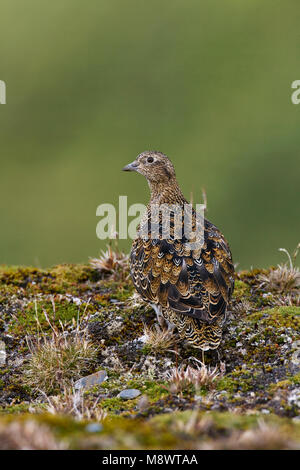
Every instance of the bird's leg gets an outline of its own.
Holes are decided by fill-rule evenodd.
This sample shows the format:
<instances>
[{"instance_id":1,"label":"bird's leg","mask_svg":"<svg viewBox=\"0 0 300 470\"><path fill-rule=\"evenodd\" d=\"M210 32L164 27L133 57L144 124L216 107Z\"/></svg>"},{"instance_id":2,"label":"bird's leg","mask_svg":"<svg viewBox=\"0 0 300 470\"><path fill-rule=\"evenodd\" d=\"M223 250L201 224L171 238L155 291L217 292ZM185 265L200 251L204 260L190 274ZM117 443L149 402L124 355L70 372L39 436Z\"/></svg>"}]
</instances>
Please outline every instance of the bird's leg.
<instances>
[{"instance_id":1,"label":"bird's leg","mask_svg":"<svg viewBox=\"0 0 300 470\"><path fill-rule=\"evenodd\" d=\"M221 375L223 375L225 373L226 369L226 364L223 360L222 362L222 355L219 349L216 349L215 351L217 354L217 359L219 363L219 367Z\"/></svg>"},{"instance_id":2,"label":"bird's leg","mask_svg":"<svg viewBox=\"0 0 300 470\"><path fill-rule=\"evenodd\" d=\"M189 360L192 360L200 364L202 365L200 366L206 367L205 364L205 353L203 349L201 349L202 353L202 360L199 359L195 357L191 356L190 356Z\"/></svg>"},{"instance_id":3,"label":"bird's leg","mask_svg":"<svg viewBox=\"0 0 300 470\"><path fill-rule=\"evenodd\" d=\"M174 324L168 321L167 322L167 326L168 332L172 333L176 327L175 326Z\"/></svg>"},{"instance_id":4,"label":"bird's leg","mask_svg":"<svg viewBox=\"0 0 300 470\"><path fill-rule=\"evenodd\" d=\"M202 362L205 367L205 352L202 348Z\"/></svg>"},{"instance_id":5,"label":"bird's leg","mask_svg":"<svg viewBox=\"0 0 300 470\"><path fill-rule=\"evenodd\" d=\"M188 359L188 361L193 361L196 365L198 370L203 371L205 374L207 370L207 366L205 365L204 358L204 354L201 360L195 357L190 356ZM193 366L191 367L194 367L194 363Z\"/></svg>"},{"instance_id":6,"label":"bird's leg","mask_svg":"<svg viewBox=\"0 0 300 470\"><path fill-rule=\"evenodd\" d=\"M166 325L166 321L163 316L161 310L161 309L158 305L154 304L151 304L151 305L155 312L157 317L157 321L159 325L162 329L165 329Z\"/></svg>"},{"instance_id":7,"label":"bird's leg","mask_svg":"<svg viewBox=\"0 0 300 470\"><path fill-rule=\"evenodd\" d=\"M157 315L157 319L158 323L161 328L161 329L165 329L166 327L166 322L163 316L161 315Z\"/></svg>"}]
</instances>

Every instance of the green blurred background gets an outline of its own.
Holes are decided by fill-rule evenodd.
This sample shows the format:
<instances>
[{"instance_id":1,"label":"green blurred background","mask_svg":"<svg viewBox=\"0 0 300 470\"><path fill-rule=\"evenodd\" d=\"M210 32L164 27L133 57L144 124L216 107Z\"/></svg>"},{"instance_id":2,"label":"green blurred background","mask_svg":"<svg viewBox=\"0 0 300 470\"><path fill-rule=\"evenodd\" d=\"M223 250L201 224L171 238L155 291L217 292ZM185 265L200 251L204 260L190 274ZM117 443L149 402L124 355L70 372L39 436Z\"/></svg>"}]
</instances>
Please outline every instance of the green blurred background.
<instances>
[{"instance_id":1,"label":"green blurred background","mask_svg":"<svg viewBox=\"0 0 300 470\"><path fill-rule=\"evenodd\" d=\"M87 261L89 256L97 256L107 242L96 239L96 207L103 202L117 204L119 195L129 195L129 204L136 202L147 203L149 189L141 175L121 173L121 168L144 150L157 149L170 156L175 166L180 184L187 198L193 190L195 200L201 202L201 188L205 188L208 200L207 217L222 230L230 243L235 261L242 268L275 264L286 259L277 249L284 246L291 252L300 240L299 191L300 106L291 103L291 83L300 77L300 1L254 0L150 0L54 0L0 0L0 78L7 84L7 105L0 105L1 170L0 175L0 263L48 266L58 263ZM128 251L131 241L123 241L120 246Z\"/></svg>"}]
</instances>

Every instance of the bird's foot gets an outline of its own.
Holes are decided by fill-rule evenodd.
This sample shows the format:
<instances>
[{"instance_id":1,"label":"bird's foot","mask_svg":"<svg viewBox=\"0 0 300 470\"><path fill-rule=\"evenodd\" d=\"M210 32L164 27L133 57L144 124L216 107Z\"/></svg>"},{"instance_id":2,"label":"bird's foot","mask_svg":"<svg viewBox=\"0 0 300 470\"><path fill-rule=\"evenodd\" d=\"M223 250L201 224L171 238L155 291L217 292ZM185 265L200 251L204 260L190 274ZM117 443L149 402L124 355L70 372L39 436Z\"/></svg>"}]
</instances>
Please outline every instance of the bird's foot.
<instances>
[{"instance_id":1,"label":"bird's foot","mask_svg":"<svg viewBox=\"0 0 300 470\"><path fill-rule=\"evenodd\" d=\"M197 358L193 356L191 356L187 359L190 361L195 361L196 363L201 365L201 367L206 367L205 363L202 359L202 361Z\"/></svg>"},{"instance_id":2,"label":"bird's foot","mask_svg":"<svg viewBox=\"0 0 300 470\"><path fill-rule=\"evenodd\" d=\"M166 330L168 327L167 323L163 316L161 315L157 315L157 321L155 328L157 329Z\"/></svg>"},{"instance_id":3,"label":"bird's foot","mask_svg":"<svg viewBox=\"0 0 300 470\"><path fill-rule=\"evenodd\" d=\"M167 328L170 333L173 333L174 329L176 328L175 325L169 322L167 322Z\"/></svg>"}]
</instances>

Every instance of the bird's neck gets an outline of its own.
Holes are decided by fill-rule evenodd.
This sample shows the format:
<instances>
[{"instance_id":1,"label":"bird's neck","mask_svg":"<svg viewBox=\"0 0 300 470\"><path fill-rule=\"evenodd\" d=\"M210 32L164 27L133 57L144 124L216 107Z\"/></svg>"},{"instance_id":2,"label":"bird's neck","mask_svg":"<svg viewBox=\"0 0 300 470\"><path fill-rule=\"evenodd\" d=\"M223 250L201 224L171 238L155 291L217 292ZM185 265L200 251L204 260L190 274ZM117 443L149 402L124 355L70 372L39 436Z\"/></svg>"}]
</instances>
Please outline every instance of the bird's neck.
<instances>
[{"instance_id":1,"label":"bird's neck","mask_svg":"<svg viewBox=\"0 0 300 470\"><path fill-rule=\"evenodd\" d=\"M177 178L171 178L168 182L164 182L148 181L151 193L150 204L178 204L183 205L187 202L183 195L176 179Z\"/></svg>"}]
</instances>

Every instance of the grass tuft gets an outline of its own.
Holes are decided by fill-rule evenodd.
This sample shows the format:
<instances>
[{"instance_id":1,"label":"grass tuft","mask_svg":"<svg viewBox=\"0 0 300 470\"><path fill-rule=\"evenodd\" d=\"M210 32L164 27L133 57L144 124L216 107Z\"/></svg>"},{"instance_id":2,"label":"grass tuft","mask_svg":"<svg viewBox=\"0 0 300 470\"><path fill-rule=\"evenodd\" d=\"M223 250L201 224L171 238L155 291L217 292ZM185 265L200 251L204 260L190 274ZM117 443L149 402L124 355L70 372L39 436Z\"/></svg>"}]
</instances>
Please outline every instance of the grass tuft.
<instances>
[{"instance_id":1,"label":"grass tuft","mask_svg":"<svg viewBox=\"0 0 300 470\"><path fill-rule=\"evenodd\" d=\"M107 414L98 404L99 397L92 404L90 399L86 396L81 394L80 391L76 391L70 388L66 388L62 394L57 396L46 397L48 402L47 409L48 412L54 415L58 414L69 415L73 416L76 420L91 420L101 422L106 418Z\"/></svg>"},{"instance_id":2,"label":"grass tuft","mask_svg":"<svg viewBox=\"0 0 300 470\"><path fill-rule=\"evenodd\" d=\"M84 375L90 372L92 366L96 361L98 352L98 348L87 338L85 330L80 332L79 322L75 331L71 333L65 331L61 323L61 330L51 321L45 313L46 319L50 326L52 331L50 336L46 336L41 329L40 324L38 323L39 331L37 339L32 340L27 335L26 340L31 355L24 368L23 383L35 390L46 394L55 393L63 390ZM38 318L36 315L36 321L38 322Z\"/></svg>"},{"instance_id":3,"label":"grass tuft","mask_svg":"<svg viewBox=\"0 0 300 470\"><path fill-rule=\"evenodd\" d=\"M109 276L109 279L116 281L126 281L129 277L129 256L125 254L119 250L116 243L115 250L112 249L111 245L107 245L107 249L101 251L99 258L91 258L90 263L93 268L97 270L104 276Z\"/></svg>"},{"instance_id":4,"label":"grass tuft","mask_svg":"<svg viewBox=\"0 0 300 470\"><path fill-rule=\"evenodd\" d=\"M289 263L278 264L277 268L271 270L268 274L260 275L258 278L259 283L259 287L274 292L281 294L285 294L289 293L294 292L300 289L300 272L299 268L294 266L293 263L292 258L286 249L280 247L279 251L282 251L288 255ZM296 258L300 247L300 243L299 243L293 255L294 261Z\"/></svg>"},{"instance_id":5,"label":"grass tuft","mask_svg":"<svg viewBox=\"0 0 300 470\"><path fill-rule=\"evenodd\" d=\"M217 366L213 368L208 367L203 364L195 368L188 366L185 368L183 365L179 368L175 367L167 374L167 378L171 386L170 388L173 393L181 392L187 389L192 384L197 390L204 386L208 388L213 388L213 383L219 376L223 375L224 371L224 366L222 365L220 371Z\"/></svg>"},{"instance_id":6,"label":"grass tuft","mask_svg":"<svg viewBox=\"0 0 300 470\"><path fill-rule=\"evenodd\" d=\"M146 344L151 351L158 352L163 352L177 345L177 337L172 330L166 328L162 328L157 324L150 327L144 325L144 340Z\"/></svg>"}]
</instances>

